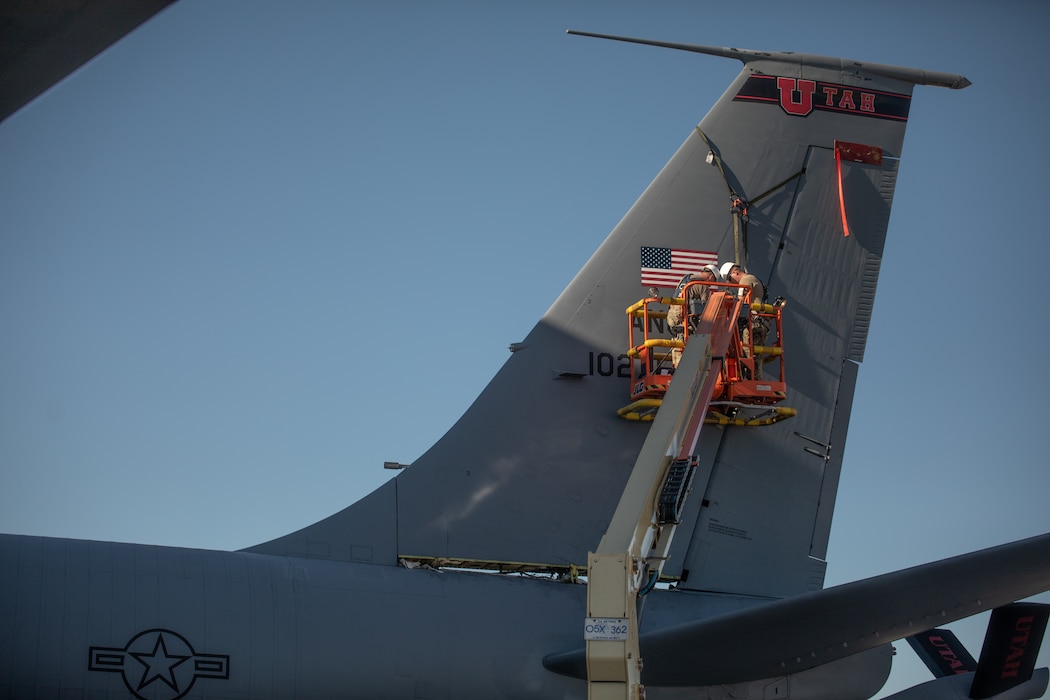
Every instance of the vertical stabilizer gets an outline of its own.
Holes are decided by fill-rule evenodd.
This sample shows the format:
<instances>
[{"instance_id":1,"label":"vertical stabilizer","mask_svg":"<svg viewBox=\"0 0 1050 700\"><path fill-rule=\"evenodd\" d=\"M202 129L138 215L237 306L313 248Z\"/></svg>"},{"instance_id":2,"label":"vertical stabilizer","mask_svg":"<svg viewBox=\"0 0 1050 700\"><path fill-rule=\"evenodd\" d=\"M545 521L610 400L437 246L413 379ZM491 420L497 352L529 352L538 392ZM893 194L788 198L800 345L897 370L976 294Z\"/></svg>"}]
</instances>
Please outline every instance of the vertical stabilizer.
<instances>
[{"instance_id":1,"label":"vertical stabilizer","mask_svg":"<svg viewBox=\"0 0 1050 700\"><path fill-rule=\"evenodd\" d=\"M977 667L977 663L951 630L937 628L907 637L908 643L936 678L974 672Z\"/></svg>"},{"instance_id":2,"label":"vertical stabilizer","mask_svg":"<svg viewBox=\"0 0 1050 700\"><path fill-rule=\"evenodd\" d=\"M800 412L797 418L765 428L705 427L700 437L697 475L665 573L680 579L683 587L771 596L789 595L820 587L857 366L863 357L913 85L935 75L939 84L964 84L964 78L813 56L724 49L710 52L743 60L744 68L698 127L683 126L686 140L456 424L408 469L361 502L311 527L252 549L259 551L386 563L407 557L489 566L581 567L604 534L648 429L648 424L622 420L616 411L628 402L627 308L655 286L670 295L682 270L701 261L740 259L765 284L769 299L785 296L784 341L790 404ZM652 333L668 333L656 318Z\"/></svg>"},{"instance_id":3,"label":"vertical stabilizer","mask_svg":"<svg viewBox=\"0 0 1050 700\"><path fill-rule=\"evenodd\" d=\"M1029 681L1033 675L1037 658L1050 614L1050 605L1031 603L1016 603L993 610L990 619L981 653L969 695L976 700L991 698Z\"/></svg>"},{"instance_id":4,"label":"vertical stabilizer","mask_svg":"<svg viewBox=\"0 0 1050 700\"><path fill-rule=\"evenodd\" d=\"M992 610L979 661L975 661L952 632L946 629L932 629L907 637L908 642L937 679L904 690L889 696L886 700L1024 700L1043 697L1050 679L1050 673L1047 668L1034 669L1050 613L1050 605L1029 603L1012 603ZM999 567L988 567L994 571Z\"/></svg>"}]
</instances>

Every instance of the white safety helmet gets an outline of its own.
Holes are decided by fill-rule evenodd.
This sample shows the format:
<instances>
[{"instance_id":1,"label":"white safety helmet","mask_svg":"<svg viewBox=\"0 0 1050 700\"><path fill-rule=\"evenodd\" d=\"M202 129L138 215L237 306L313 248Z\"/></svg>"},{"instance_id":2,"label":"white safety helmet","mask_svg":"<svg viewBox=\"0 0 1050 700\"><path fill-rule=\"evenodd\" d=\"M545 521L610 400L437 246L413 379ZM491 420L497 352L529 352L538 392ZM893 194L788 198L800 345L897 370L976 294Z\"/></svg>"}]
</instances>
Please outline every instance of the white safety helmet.
<instances>
[{"instance_id":1,"label":"white safety helmet","mask_svg":"<svg viewBox=\"0 0 1050 700\"><path fill-rule=\"evenodd\" d=\"M716 264L708 264L701 269L710 271L716 281L724 281L724 278L718 268Z\"/></svg>"},{"instance_id":2,"label":"white safety helmet","mask_svg":"<svg viewBox=\"0 0 1050 700\"><path fill-rule=\"evenodd\" d=\"M730 271L735 267L739 267L742 271L744 268L740 266L733 262L726 262L721 266L720 271L721 276L727 281L729 281L729 277Z\"/></svg>"}]
</instances>

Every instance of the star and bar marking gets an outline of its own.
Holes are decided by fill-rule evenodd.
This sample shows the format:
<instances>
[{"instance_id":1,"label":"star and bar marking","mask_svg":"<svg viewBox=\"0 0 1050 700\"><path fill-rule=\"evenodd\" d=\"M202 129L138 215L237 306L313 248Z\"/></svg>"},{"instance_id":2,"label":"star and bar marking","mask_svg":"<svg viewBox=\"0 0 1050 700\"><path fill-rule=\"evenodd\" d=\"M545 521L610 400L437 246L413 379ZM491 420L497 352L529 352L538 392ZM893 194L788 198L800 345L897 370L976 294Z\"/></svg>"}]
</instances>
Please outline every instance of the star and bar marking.
<instances>
[{"instance_id":1,"label":"star and bar marking","mask_svg":"<svg viewBox=\"0 0 1050 700\"><path fill-rule=\"evenodd\" d=\"M173 631L159 628L139 632L123 648L89 647L89 670L121 673L126 687L137 698L159 698L166 700L176 700L185 696L198 678L225 680L229 678L229 655L197 653L185 638Z\"/></svg>"}]
</instances>

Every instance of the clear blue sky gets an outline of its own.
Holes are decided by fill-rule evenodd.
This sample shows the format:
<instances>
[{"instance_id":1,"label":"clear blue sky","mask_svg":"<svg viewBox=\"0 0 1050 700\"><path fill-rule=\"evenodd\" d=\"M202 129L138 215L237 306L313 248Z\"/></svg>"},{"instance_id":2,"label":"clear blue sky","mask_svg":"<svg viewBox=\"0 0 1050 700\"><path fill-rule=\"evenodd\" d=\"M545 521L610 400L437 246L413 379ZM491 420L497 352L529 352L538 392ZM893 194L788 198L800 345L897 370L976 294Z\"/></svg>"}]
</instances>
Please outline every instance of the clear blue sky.
<instances>
[{"instance_id":1,"label":"clear blue sky","mask_svg":"<svg viewBox=\"0 0 1050 700\"><path fill-rule=\"evenodd\" d=\"M1042 212L1049 195L1046 87L1050 10L1041 2L527 2L215 2L182 0L0 125L0 531L224 549L242 548L305 526L362 497L389 477L384 460L413 461L454 422L636 198L740 69L734 60L565 36L566 28L743 48L806 52L964 74L975 84L963 91L916 89L870 337L853 413L829 556L829 586L1049 531L1050 429L1045 426L1047 326L1044 309L1050 242ZM884 695L929 677L904 643ZM952 626L976 655L986 616Z\"/></svg>"}]
</instances>

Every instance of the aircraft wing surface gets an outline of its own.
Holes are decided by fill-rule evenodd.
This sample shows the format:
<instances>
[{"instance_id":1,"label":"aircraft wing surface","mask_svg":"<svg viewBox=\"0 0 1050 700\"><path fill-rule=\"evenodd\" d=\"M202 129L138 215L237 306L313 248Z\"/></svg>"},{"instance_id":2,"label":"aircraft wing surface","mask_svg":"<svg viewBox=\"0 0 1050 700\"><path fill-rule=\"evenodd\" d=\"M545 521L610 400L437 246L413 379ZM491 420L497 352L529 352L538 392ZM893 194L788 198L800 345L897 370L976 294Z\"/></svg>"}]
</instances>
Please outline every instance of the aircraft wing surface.
<instances>
[{"instance_id":1,"label":"aircraft wing surface","mask_svg":"<svg viewBox=\"0 0 1050 700\"><path fill-rule=\"evenodd\" d=\"M699 686L726 684L799 672L1045 591L1050 587L1050 533L975 552L693 622L647 632L640 636L641 652L645 662L643 678L646 685ZM568 675L586 677L585 652L581 649L545 658L547 668Z\"/></svg>"},{"instance_id":2,"label":"aircraft wing surface","mask_svg":"<svg viewBox=\"0 0 1050 700\"><path fill-rule=\"evenodd\" d=\"M175 0L94 0L87 2L72 0L36 0L32 2L13 2L0 4L0 122L5 119L170 4Z\"/></svg>"}]
</instances>

